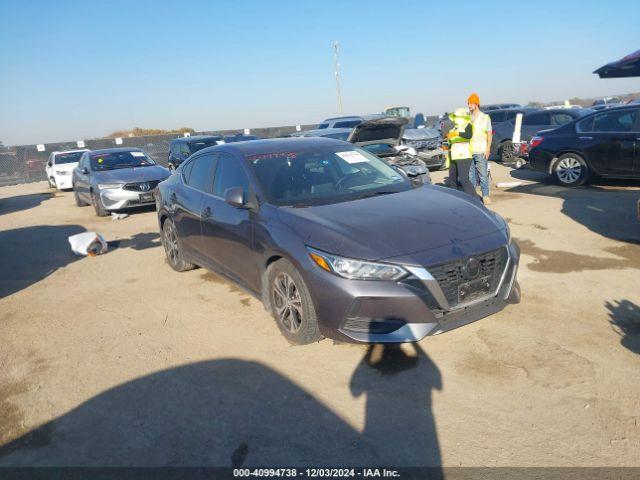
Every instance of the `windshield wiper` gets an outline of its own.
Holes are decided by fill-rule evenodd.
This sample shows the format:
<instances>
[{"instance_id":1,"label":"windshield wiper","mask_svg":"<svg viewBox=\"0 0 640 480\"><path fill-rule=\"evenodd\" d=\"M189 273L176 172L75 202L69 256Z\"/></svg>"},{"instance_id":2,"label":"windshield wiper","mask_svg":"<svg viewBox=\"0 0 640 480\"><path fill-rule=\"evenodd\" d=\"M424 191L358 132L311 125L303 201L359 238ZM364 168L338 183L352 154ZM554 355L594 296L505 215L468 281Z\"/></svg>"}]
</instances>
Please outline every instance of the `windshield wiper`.
<instances>
[{"instance_id":1,"label":"windshield wiper","mask_svg":"<svg viewBox=\"0 0 640 480\"><path fill-rule=\"evenodd\" d=\"M396 191L388 191L385 190L381 191L367 192L362 194L357 197L358 199L367 198L375 196L391 194L395 193L399 193Z\"/></svg>"}]
</instances>

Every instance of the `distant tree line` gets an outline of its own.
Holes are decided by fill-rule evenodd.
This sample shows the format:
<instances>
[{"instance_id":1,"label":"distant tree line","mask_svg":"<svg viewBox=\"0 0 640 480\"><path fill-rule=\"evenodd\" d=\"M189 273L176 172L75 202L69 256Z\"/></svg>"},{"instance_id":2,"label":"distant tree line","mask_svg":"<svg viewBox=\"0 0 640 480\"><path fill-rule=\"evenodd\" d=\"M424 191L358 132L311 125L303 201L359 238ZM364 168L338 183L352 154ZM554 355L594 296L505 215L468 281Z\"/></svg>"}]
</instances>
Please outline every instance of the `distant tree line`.
<instances>
[{"instance_id":1,"label":"distant tree line","mask_svg":"<svg viewBox=\"0 0 640 480\"><path fill-rule=\"evenodd\" d=\"M181 134L188 133L192 134L196 132L193 128L185 127L180 128L171 130L161 129L151 129L135 127L130 130L122 130L114 131L105 138L131 137L135 137L151 135L174 134Z\"/></svg>"}]
</instances>

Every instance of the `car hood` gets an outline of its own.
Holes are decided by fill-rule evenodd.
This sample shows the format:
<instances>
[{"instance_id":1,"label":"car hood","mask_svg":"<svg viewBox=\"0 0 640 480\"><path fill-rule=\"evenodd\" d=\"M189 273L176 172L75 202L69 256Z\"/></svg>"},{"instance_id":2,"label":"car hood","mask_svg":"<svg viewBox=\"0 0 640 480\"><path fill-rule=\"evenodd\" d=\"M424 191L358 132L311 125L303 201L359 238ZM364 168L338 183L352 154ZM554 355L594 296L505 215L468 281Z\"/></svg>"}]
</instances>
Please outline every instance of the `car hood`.
<instances>
[{"instance_id":1,"label":"car hood","mask_svg":"<svg viewBox=\"0 0 640 480\"><path fill-rule=\"evenodd\" d=\"M92 176L96 181L103 182L120 182L131 183L158 180L164 180L170 176L170 172L165 168L158 165L153 166L126 168L95 172L93 172Z\"/></svg>"},{"instance_id":2,"label":"car hood","mask_svg":"<svg viewBox=\"0 0 640 480\"><path fill-rule=\"evenodd\" d=\"M436 139L440 137L440 133L438 130L431 128L417 128L415 129L405 129L402 135L402 139L407 140L423 140Z\"/></svg>"},{"instance_id":3,"label":"car hood","mask_svg":"<svg viewBox=\"0 0 640 480\"><path fill-rule=\"evenodd\" d=\"M454 249L457 244L466 244L474 238L501 233L506 227L501 219L465 194L443 187L427 185L419 188L397 193L328 205L301 208L285 207L277 209L282 222L299 234L307 245L326 252L347 257L369 260L379 260L395 257L405 257L410 254L448 246Z\"/></svg>"},{"instance_id":4,"label":"car hood","mask_svg":"<svg viewBox=\"0 0 640 480\"><path fill-rule=\"evenodd\" d=\"M399 144L401 138L404 130L404 126L408 123L408 119L401 117L386 117L378 119L365 121L355 127L349 136L348 141L356 145L364 145L372 143L390 143Z\"/></svg>"}]
</instances>

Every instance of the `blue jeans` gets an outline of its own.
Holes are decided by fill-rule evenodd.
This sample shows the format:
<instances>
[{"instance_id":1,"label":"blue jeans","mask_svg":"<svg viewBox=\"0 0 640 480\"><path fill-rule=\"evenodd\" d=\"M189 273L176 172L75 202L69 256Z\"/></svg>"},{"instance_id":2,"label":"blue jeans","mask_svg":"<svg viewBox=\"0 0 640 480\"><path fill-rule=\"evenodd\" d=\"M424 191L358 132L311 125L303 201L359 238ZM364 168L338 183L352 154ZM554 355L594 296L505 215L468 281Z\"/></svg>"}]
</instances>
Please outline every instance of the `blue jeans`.
<instances>
[{"instance_id":1,"label":"blue jeans","mask_svg":"<svg viewBox=\"0 0 640 480\"><path fill-rule=\"evenodd\" d=\"M473 163L469 173L470 182L475 188L479 182L483 197L488 196L490 189L488 175L488 161L484 154L481 153L477 154L473 153Z\"/></svg>"}]
</instances>

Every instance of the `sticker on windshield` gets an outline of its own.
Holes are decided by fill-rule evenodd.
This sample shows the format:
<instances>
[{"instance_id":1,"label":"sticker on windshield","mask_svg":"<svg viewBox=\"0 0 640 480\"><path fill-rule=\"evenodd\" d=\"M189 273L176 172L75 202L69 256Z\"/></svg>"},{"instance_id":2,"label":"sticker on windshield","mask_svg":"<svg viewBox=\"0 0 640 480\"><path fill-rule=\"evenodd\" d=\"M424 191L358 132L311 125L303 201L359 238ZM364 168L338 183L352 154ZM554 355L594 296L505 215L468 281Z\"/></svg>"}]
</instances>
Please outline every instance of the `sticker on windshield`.
<instances>
[{"instance_id":1,"label":"sticker on windshield","mask_svg":"<svg viewBox=\"0 0 640 480\"><path fill-rule=\"evenodd\" d=\"M136 157L143 157L145 156L144 152L134 151L132 151L130 152L131 156Z\"/></svg>"},{"instance_id":2,"label":"sticker on windshield","mask_svg":"<svg viewBox=\"0 0 640 480\"><path fill-rule=\"evenodd\" d=\"M355 163L368 162L369 160L363 155L357 151L345 151L341 152L335 152L338 156L347 162L351 164Z\"/></svg>"}]
</instances>

